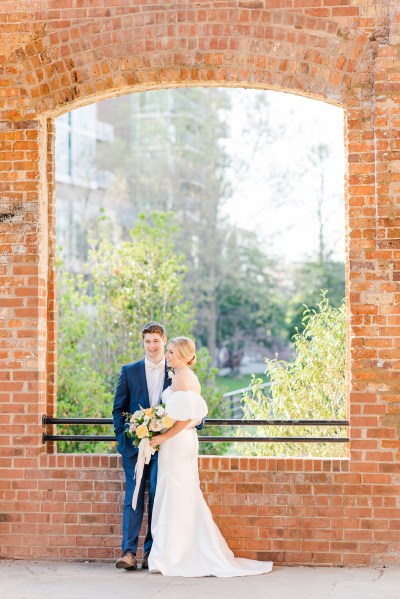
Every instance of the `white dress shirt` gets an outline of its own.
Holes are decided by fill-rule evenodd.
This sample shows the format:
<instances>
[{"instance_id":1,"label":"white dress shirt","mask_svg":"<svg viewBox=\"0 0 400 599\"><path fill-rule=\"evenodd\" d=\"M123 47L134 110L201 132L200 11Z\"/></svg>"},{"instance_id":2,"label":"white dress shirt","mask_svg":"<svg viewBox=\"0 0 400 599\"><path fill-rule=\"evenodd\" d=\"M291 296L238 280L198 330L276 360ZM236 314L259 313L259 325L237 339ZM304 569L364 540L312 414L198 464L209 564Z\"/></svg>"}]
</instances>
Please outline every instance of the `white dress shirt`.
<instances>
[{"instance_id":1,"label":"white dress shirt","mask_svg":"<svg viewBox=\"0 0 400 599\"><path fill-rule=\"evenodd\" d=\"M165 378L165 358L156 364L153 363L145 357L145 368L146 376L149 398L149 406L157 406L160 402L164 384Z\"/></svg>"}]
</instances>

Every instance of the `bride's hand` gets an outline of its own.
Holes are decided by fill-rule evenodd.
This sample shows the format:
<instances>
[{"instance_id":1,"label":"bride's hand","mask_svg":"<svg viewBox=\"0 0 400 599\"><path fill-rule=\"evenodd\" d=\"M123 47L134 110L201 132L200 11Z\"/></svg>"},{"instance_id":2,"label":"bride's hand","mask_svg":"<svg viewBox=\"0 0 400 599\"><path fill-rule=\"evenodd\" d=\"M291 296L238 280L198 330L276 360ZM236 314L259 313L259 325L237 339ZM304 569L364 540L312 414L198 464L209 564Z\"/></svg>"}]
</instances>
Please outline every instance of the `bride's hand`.
<instances>
[{"instance_id":1,"label":"bride's hand","mask_svg":"<svg viewBox=\"0 0 400 599\"><path fill-rule=\"evenodd\" d=\"M166 441L166 440L163 433L160 435L154 436L150 441L150 446L153 447L157 447L157 445L161 445L162 443Z\"/></svg>"}]
</instances>

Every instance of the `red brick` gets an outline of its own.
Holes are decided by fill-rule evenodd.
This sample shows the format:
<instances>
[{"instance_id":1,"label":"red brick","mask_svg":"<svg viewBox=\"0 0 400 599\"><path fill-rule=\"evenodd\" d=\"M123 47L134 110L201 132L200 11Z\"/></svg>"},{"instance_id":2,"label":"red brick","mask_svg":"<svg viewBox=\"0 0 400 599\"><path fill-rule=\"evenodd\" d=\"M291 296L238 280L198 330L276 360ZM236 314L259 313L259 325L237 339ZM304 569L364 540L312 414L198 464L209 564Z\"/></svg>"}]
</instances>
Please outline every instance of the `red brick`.
<instances>
[{"instance_id":1,"label":"red brick","mask_svg":"<svg viewBox=\"0 0 400 599\"><path fill-rule=\"evenodd\" d=\"M113 1L92 0L85 9L72 6L70 0L44 0L33 14L16 13L11 2L0 8L0 44L9 60L1 83L0 132L0 192L12 208L21 203L23 222L0 224L2 237L0 274L8 284L0 307L8 312L0 341L1 412L7 432L0 439L4 453L0 483L9 494L4 505L10 520L4 521L4 556L13 558L112 559L119 545L118 534L110 534L110 526L120 527L122 480L120 460L116 457L43 455L39 415L55 405L56 385L44 383L55 378L54 242L53 121L44 119L55 110L64 110L90 100L119 93L141 81L143 87L202 84L270 87L323 98L347 108L348 161L347 192L349 350L348 371L351 461L202 457L202 484L231 546L242 555L295 564L378 566L400 564L397 539L400 517L396 504L400 453L398 444L400 325L400 237L396 209L400 204L398 161L399 108L396 40L400 9L393 4L387 32L375 27L382 20L380 0L370 1L367 14L362 14L357 0L274 0L187 9L151 0ZM25 246L26 254L14 255L14 244ZM82 65L81 40L90 48ZM41 226L49 222L50 246ZM30 532L24 531L21 522L30 524ZM42 274L42 266L49 264L49 273Z\"/></svg>"}]
</instances>

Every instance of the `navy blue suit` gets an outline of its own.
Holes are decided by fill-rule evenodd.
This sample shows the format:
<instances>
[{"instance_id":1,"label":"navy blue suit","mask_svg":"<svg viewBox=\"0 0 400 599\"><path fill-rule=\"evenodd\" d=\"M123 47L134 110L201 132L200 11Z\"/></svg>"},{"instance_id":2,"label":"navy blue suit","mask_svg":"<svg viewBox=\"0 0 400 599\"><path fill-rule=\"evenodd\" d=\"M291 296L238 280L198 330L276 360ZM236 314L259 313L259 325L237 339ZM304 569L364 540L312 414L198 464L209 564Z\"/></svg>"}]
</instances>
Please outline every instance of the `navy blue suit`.
<instances>
[{"instance_id":1,"label":"navy blue suit","mask_svg":"<svg viewBox=\"0 0 400 599\"><path fill-rule=\"evenodd\" d=\"M113 408L113 415L114 429L118 443L118 451L122 456L122 461L126 479L126 489L123 514L123 526L122 553L129 551L136 555L137 550L139 533L141 528L144 511L145 487L146 480L149 480L148 528L144 544L144 552L148 553L152 547L151 519L157 480L158 451L152 457L149 464L145 465L137 502L136 510L132 509L132 499L135 486L135 468L137 460L138 450L124 432L128 426L123 415L124 411L132 413L141 408L150 408L144 360L123 366L116 389ZM166 368L163 390L172 383L168 377Z\"/></svg>"}]
</instances>

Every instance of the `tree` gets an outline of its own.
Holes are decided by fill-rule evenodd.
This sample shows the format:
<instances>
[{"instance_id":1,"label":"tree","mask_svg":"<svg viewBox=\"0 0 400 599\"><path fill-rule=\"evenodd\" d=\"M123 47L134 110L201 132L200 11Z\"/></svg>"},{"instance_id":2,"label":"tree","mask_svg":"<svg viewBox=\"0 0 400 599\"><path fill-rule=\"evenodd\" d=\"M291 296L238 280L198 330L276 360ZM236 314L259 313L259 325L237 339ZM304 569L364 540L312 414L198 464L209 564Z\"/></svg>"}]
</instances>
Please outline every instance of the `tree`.
<instances>
[{"instance_id":1,"label":"tree","mask_svg":"<svg viewBox=\"0 0 400 599\"><path fill-rule=\"evenodd\" d=\"M122 127L113 111L108 114L116 128L118 147L112 158L118 184L118 192L126 198L130 208L130 214L125 220L125 237L140 211L147 215L153 210L173 211L180 230L176 232L175 247L177 252L184 255L187 266L185 281L186 294L192 299L196 315L195 334L202 344L207 346L213 359L216 351L217 324L216 289L220 274L218 258L221 254L220 209L229 192L229 185L226 179L227 156L222 143L226 130L223 114L229 107L228 96L225 90L195 88L191 89L161 90L132 95L120 104ZM104 162L110 169L110 156L106 155Z\"/></svg>"},{"instance_id":2,"label":"tree","mask_svg":"<svg viewBox=\"0 0 400 599\"><path fill-rule=\"evenodd\" d=\"M297 327L301 327L303 304L316 308L320 289L327 290L334 306L339 304L344 294L343 266L333 261L327 233L326 201L329 188L330 141L323 143L320 128L317 132L300 118L302 111L291 106L284 122L278 109L289 95L254 90L182 89L156 90L102 102L97 107L103 121L109 120L115 133L112 149L101 144L96 147L96 167L114 171L114 183L106 190L103 204L109 204L113 222L114 242L131 241L130 232L142 212L148 217L153 210L172 211L179 227L169 232L175 254L184 256L183 296L191 300L193 308L193 331L200 346L208 347L214 365L222 343L229 348L231 367L237 366L245 347L254 346L254 341L270 351L291 352L290 340ZM296 268L271 259L274 238L290 227L289 203L301 205L303 213L314 216L314 230L318 230L318 248L314 256ZM246 208L245 221L253 211L254 233L228 222L229 199L242 201ZM298 134L302 127L307 131L302 152L296 149ZM107 303L104 310L104 322L113 327L118 326L110 320L112 309ZM260 218L271 226L263 240L259 225ZM92 215L87 212L82 231L82 248L87 246L85 224ZM254 206L251 198L255 185L262 190L263 197L257 192L258 205ZM115 350L104 346L106 363L110 365ZM312 235L312 228L305 225L304 236ZM241 134L230 141L229 130ZM312 192L306 194L300 182L306 185ZM278 219L280 206L283 218Z\"/></svg>"},{"instance_id":3,"label":"tree","mask_svg":"<svg viewBox=\"0 0 400 599\"><path fill-rule=\"evenodd\" d=\"M304 306L307 305L310 310L317 310L321 291L324 291L329 298L330 302L333 307L339 307L342 303L345 296L345 266L343 262L330 260L322 262L310 261L301 264L294 269L293 280L293 287L295 291L291 296L287 308L287 330L288 338L292 339L297 330L302 330L303 326L303 318Z\"/></svg>"},{"instance_id":4,"label":"tree","mask_svg":"<svg viewBox=\"0 0 400 599\"><path fill-rule=\"evenodd\" d=\"M243 397L245 418L264 419L342 419L346 417L345 393L345 342L346 328L344 303L338 309L331 306L327 296L323 294L317 310L305 309L303 317L304 331L295 333L294 342L296 354L294 361L290 363L276 359L266 361L267 371L271 384L270 391L265 392L260 386L261 380L254 379L252 383L252 391ZM290 436L321 436L336 435L339 431L332 427L294 427L294 431L275 426L257 427L256 436L288 436L288 443L268 443L240 446L240 450L247 455L300 455L317 456L326 455L333 456L344 455L343 444L290 443Z\"/></svg>"},{"instance_id":5,"label":"tree","mask_svg":"<svg viewBox=\"0 0 400 599\"><path fill-rule=\"evenodd\" d=\"M116 381L122 365L138 359L144 354L140 330L145 322L157 319L165 324L169 337L180 335L190 335L193 324L193 310L190 302L183 299L183 280L185 269L183 257L174 254L173 243L176 226L172 214L153 212L148 218L141 214L131 233L131 240L114 245L110 239L110 222L103 216L99 225L100 239L91 239L88 270L91 274L87 281L82 275L71 275L60 266L58 270L59 309L58 362L59 377L58 392L58 415L76 417L81 416L108 417L111 412ZM197 369L211 417L220 413L215 387L215 371L210 367L210 355L204 349L199 351ZM80 443L72 446L63 442L60 450L79 450L96 451L110 447L106 445ZM64 427L63 432L79 432L77 428ZM99 427L92 427L84 432L100 431ZM223 447L217 447L215 452L223 451Z\"/></svg>"},{"instance_id":6,"label":"tree","mask_svg":"<svg viewBox=\"0 0 400 599\"><path fill-rule=\"evenodd\" d=\"M63 263L59 260L57 269L58 309L58 352L57 411L57 417L108 417L112 400L112 393L102 375L92 365L92 356L90 350L86 349L91 335L92 323L89 310L93 305L93 300L88 294L88 284L81 275L75 276L66 271ZM57 448L61 452L73 451L77 452L84 451L88 453L100 452L109 450L109 444L101 442L77 442L72 445L66 441L60 441ZM77 425L66 426L58 425L57 429L59 434L82 434L81 426ZM104 433L104 428L97 426L86 426L85 434L96 434Z\"/></svg>"},{"instance_id":7,"label":"tree","mask_svg":"<svg viewBox=\"0 0 400 599\"><path fill-rule=\"evenodd\" d=\"M218 316L217 339L219 347L225 347L229 354L229 366L234 372L240 364L245 348L252 349L257 347L272 348L277 340L285 337L285 308L286 300L276 275L277 265L267 258L256 235L246 230L242 230L231 226L226 231L222 257L221 277L217 289L217 304Z\"/></svg>"},{"instance_id":8,"label":"tree","mask_svg":"<svg viewBox=\"0 0 400 599\"><path fill-rule=\"evenodd\" d=\"M288 309L289 339L302 324L302 315L305 304L311 309L316 309L321 291L325 291L330 299L330 303L335 307L340 306L345 296L345 271L344 262L337 261L332 259L334 247L327 237L327 224L332 215L327 213L329 204L325 173L332 153L330 147L322 142L310 146L309 150L306 156L306 163L304 169L304 176L312 174L312 179L314 183L315 192L310 199L311 207L315 214L318 230L318 249L314 258L299 265L294 271L294 293L289 303Z\"/></svg>"},{"instance_id":9,"label":"tree","mask_svg":"<svg viewBox=\"0 0 400 599\"><path fill-rule=\"evenodd\" d=\"M93 316L93 328L90 341L93 351L93 364L114 387L121 364L133 361L141 356L143 351L140 331L144 323L152 320L161 321L166 325L169 336L189 334L193 326L193 309L191 303L183 298L183 280L186 270L183 257L174 252L173 240L178 229L172 213L153 212L147 217L141 214L131 232L131 239L115 246L110 239L110 224L108 220L104 220L99 239L91 239L90 261L91 283L95 309Z\"/></svg>"}]
</instances>

